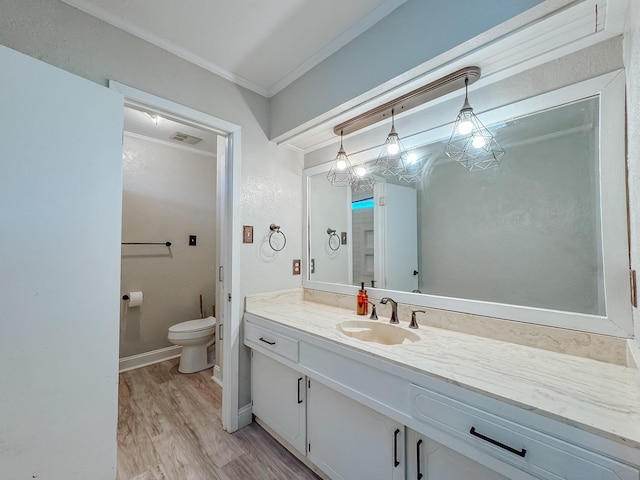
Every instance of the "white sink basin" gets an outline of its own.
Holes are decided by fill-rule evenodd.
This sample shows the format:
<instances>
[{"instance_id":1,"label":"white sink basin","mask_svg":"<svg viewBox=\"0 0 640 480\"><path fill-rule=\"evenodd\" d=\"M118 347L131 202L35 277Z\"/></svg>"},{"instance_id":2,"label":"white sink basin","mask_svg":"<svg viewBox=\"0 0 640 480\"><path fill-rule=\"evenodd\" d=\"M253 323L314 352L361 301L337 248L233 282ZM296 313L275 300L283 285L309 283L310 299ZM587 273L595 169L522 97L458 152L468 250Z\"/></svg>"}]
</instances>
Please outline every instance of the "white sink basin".
<instances>
[{"instance_id":1,"label":"white sink basin","mask_svg":"<svg viewBox=\"0 0 640 480\"><path fill-rule=\"evenodd\" d=\"M361 320L355 320L351 321L343 321L337 325L338 330L345 335L363 341L387 345L391 345L415 342L421 338L417 334L399 326L380 322Z\"/></svg>"}]
</instances>

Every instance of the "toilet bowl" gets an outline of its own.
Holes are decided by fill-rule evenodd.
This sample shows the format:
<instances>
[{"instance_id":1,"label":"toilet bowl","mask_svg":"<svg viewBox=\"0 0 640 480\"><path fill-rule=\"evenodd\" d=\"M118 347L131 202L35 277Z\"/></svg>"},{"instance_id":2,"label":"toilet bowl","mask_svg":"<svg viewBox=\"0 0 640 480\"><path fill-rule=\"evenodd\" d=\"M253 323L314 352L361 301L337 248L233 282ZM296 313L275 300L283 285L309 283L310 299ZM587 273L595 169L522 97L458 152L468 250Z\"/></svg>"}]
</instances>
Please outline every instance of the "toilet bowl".
<instances>
[{"instance_id":1,"label":"toilet bowl","mask_svg":"<svg viewBox=\"0 0 640 480\"><path fill-rule=\"evenodd\" d=\"M214 366L214 362L208 362L207 353L208 347L214 343L215 339L215 335L216 317L210 316L206 318L187 321L179 323L170 327L168 334L168 340L172 343L176 345L182 346L181 358L178 370L182 373L194 373Z\"/></svg>"}]
</instances>

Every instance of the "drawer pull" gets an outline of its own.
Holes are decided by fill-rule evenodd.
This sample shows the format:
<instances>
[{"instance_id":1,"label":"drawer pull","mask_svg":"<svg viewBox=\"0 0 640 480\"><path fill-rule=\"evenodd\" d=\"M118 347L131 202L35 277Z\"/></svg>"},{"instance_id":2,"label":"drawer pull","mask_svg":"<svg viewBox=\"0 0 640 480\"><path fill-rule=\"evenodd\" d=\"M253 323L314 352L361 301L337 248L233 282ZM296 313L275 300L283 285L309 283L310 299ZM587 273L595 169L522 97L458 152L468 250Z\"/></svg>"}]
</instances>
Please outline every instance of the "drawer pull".
<instances>
[{"instance_id":1,"label":"drawer pull","mask_svg":"<svg viewBox=\"0 0 640 480\"><path fill-rule=\"evenodd\" d=\"M300 390L301 383L303 379L301 376L299 379L298 377L298 387L297 396L298 394L297 403L299 404L303 403L303 400L301 399Z\"/></svg>"},{"instance_id":2,"label":"drawer pull","mask_svg":"<svg viewBox=\"0 0 640 480\"><path fill-rule=\"evenodd\" d=\"M420 448L423 441L421 438L417 443L416 446L416 460L417 458L416 464L417 480L421 480L423 477L423 475L420 470L421 469L420 454Z\"/></svg>"},{"instance_id":3,"label":"drawer pull","mask_svg":"<svg viewBox=\"0 0 640 480\"><path fill-rule=\"evenodd\" d=\"M276 343L274 340L273 342L265 339L264 337L260 337L260 339L259 340L272 346L276 344Z\"/></svg>"},{"instance_id":4,"label":"drawer pull","mask_svg":"<svg viewBox=\"0 0 640 480\"><path fill-rule=\"evenodd\" d=\"M394 468L398 467L401 464L398 460L398 450L397 452L398 446L398 435L400 432L399 428L398 430L397 428L394 433L394 444L393 448L394 464Z\"/></svg>"},{"instance_id":5,"label":"drawer pull","mask_svg":"<svg viewBox=\"0 0 640 480\"><path fill-rule=\"evenodd\" d=\"M526 453L526 449L517 450L511 447L499 442L476 431L475 427L471 427L470 434L490 443L508 451L523 458L525 457Z\"/></svg>"}]
</instances>

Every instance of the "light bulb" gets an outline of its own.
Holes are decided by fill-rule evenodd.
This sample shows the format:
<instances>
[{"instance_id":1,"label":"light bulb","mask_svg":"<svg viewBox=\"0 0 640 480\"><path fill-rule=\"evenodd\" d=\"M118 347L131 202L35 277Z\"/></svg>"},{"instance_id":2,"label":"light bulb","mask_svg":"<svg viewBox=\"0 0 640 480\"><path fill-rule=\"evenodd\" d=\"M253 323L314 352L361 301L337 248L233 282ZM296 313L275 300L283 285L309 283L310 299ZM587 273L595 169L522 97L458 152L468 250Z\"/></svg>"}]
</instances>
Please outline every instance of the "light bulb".
<instances>
[{"instance_id":1,"label":"light bulb","mask_svg":"<svg viewBox=\"0 0 640 480\"><path fill-rule=\"evenodd\" d=\"M337 159L336 162L336 168L339 170L343 170L346 168L347 164L345 160L343 159Z\"/></svg>"},{"instance_id":2,"label":"light bulb","mask_svg":"<svg viewBox=\"0 0 640 480\"><path fill-rule=\"evenodd\" d=\"M410 152L407 157L407 161L409 164L413 164L417 162L419 157L418 156L415 152Z\"/></svg>"},{"instance_id":3,"label":"light bulb","mask_svg":"<svg viewBox=\"0 0 640 480\"><path fill-rule=\"evenodd\" d=\"M477 148L481 148L485 146L486 145L486 141L484 137L485 136L474 136L473 139L472 143L473 147Z\"/></svg>"},{"instance_id":4,"label":"light bulb","mask_svg":"<svg viewBox=\"0 0 640 480\"><path fill-rule=\"evenodd\" d=\"M398 153L399 151L399 146L397 143L393 142L387 144L387 153L391 155L394 155Z\"/></svg>"},{"instance_id":5,"label":"light bulb","mask_svg":"<svg viewBox=\"0 0 640 480\"><path fill-rule=\"evenodd\" d=\"M457 129L459 134L466 135L472 132L473 128L473 123L469 120L463 120L458 124L458 128Z\"/></svg>"},{"instance_id":6,"label":"light bulb","mask_svg":"<svg viewBox=\"0 0 640 480\"><path fill-rule=\"evenodd\" d=\"M363 177L366 173L366 169L364 166L360 165L361 166L356 167L356 173L359 177Z\"/></svg>"}]
</instances>

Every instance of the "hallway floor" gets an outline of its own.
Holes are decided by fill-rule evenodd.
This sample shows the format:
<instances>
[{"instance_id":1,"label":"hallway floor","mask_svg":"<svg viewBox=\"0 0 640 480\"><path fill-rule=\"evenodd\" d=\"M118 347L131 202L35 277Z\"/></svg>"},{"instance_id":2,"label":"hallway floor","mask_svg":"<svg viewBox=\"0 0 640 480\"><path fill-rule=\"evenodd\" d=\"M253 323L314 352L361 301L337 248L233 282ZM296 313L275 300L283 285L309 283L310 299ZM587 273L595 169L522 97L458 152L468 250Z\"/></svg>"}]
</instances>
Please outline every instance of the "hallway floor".
<instances>
[{"instance_id":1,"label":"hallway floor","mask_svg":"<svg viewBox=\"0 0 640 480\"><path fill-rule=\"evenodd\" d=\"M255 423L233 434L223 431L220 418L222 389L211 380L211 370L185 375L177 373L178 359L168 361L120 374L119 385L118 456L117 480L263 480L300 479L315 480L319 478Z\"/></svg>"}]
</instances>

